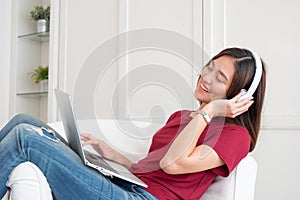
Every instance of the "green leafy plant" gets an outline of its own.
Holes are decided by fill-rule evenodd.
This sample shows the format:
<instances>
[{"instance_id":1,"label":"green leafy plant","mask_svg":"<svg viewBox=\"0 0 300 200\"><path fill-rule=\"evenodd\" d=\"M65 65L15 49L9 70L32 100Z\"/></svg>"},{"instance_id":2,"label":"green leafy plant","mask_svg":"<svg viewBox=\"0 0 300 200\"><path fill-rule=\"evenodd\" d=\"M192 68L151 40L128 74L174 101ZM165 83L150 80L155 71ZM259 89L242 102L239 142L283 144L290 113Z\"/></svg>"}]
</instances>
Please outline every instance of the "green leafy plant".
<instances>
[{"instance_id":1,"label":"green leafy plant","mask_svg":"<svg viewBox=\"0 0 300 200\"><path fill-rule=\"evenodd\" d=\"M40 19L44 19L48 21L50 20L50 6L45 7L41 6L35 6L31 12L30 11L31 19L35 21L36 21Z\"/></svg>"},{"instance_id":2,"label":"green leafy plant","mask_svg":"<svg viewBox=\"0 0 300 200\"><path fill-rule=\"evenodd\" d=\"M29 75L31 75L32 79L35 83L39 83L40 81L48 79L48 66L39 66L35 69L33 70L35 71L30 72Z\"/></svg>"}]
</instances>

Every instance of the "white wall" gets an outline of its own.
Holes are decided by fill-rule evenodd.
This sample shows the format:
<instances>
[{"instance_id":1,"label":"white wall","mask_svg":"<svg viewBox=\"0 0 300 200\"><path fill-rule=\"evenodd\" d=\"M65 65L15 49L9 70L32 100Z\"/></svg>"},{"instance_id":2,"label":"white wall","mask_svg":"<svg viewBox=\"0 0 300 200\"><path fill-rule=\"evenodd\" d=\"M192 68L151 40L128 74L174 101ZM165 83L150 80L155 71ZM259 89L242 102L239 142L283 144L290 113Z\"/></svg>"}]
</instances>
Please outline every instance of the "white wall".
<instances>
[{"instance_id":1,"label":"white wall","mask_svg":"<svg viewBox=\"0 0 300 200\"><path fill-rule=\"evenodd\" d=\"M298 75L300 71L299 65L297 53L299 51L300 43L299 35L300 33L300 28L298 20L300 16L299 10L300 6L300 2L295 0L279 1L266 0L262 1L256 0L250 1L242 0L227 0L226 9L226 41L227 45L231 45L238 44L242 46L248 46L256 50L267 63L268 73L268 92L265 111L266 115L278 116L285 115L295 115L300 116L300 94L296 93L299 84ZM283 106L286 102L289 105Z\"/></svg>"},{"instance_id":2,"label":"white wall","mask_svg":"<svg viewBox=\"0 0 300 200\"><path fill-rule=\"evenodd\" d=\"M58 85L59 89L64 90L73 95L76 86L77 78L80 74L81 69L87 59L94 51L94 50L104 42L118 33L118 12L119 8L118 1L92 0L87 1L69 1L61 2L61 23L60 27L61 31L60 36L60 44L59 81ZM111 117L110 102L108 97L111 96L112 86L117 81L118 73L117 67L112 67L109 72L110 76L104 80L103 78L104 83L100 83L107 86L101 91L102 97L101 99L97 99L96 102L102 105L102 117ZM78 118L89 118L90 116L85 114L84 111L80 112L77 111ZM86 99L80 99L80 104L90 106L90 104L86 103ZM101 60L101 55L97 58L96 59ZM92 71L89 75L90 76L94 75Z\"/></svg>"},{"instance_id":3,"label":"white wall","mask_svg":"<svg viewBox=\"0 0 300 200\"><path fill-rule=\"evenodd\" d=\"M253 153L253 155L258 164L258 169L255 194L255 200L263 200L267 199L278 200L286 199L293 200L298 200L300 196L299 184L298 181L300 177L298 171L300 167L299 157L300 151L299 147L300 135L300 130L276 130L265 130L261 131L257 146Z\"/></svg>"},{"instance_id":4,"label":"white wall","mask_svg":"<svg viewBox=\"0 0 300 200\"><path fill-rule=\"evenodd\" d=\"M82 74L81 70L87 66L95 65L99 65L99 60L103 60L105 56L100 54L91 59L91 55L106 42L121 33L141 28L159 28L168 29L198 42L201 37L201 17L195 21L195 16L201 16L201 4L193 0L185 1L175 1L170 0L162 2L160 1L106 1L90 0L89 3L77 1L68 1L62 6L61 27L63 34L61 35L60 74L60 78L59 88L72 94L76 93L77 87L78 79ZM158 105L163 108L160 110L154 108L154 112L163 110L168 115L175 110L182 108L188 108L181 105L180 99L177 99L172 90L168 90L170 86L163 87L156 82L149 87L144 87L136 88L135 92L128 94L129 99L127 104L116 104L112 105L114 92L118 94L118 89L121 79L127 76L132 71L139 67L149 64L158 64L166 66L172 71L178 74L192 88L197 78L191 66L178 56L157 50L144 50L132 52L127 56L122 56L118 58L108 66L106 66L106 71L98 78L97 86L94 92L96 115L100 118L109 118L116 117L112 112L113 107L126 107L131 118L146 119L150 118L151 108ZM75 102L75 108L78 118L89 118L92 116L86 110L91 105L84 94L73 97ZM188 106L193 106L194 101L191 90ZM85 79L91 79L95 78L92 69ZM79 84L86 89L91 87L83 82ZM140 78L149 76L145 74L139 74ZM194 7L195 5L199 6L196 14ZM160 117L164 121L166 116ZM108 53L112 49L107 49ZM165 74L166 79L169 74ZM115 50L118 51L118 45ZM146 35L144 40L147 40Z\"/></svg>"},{"instance_id":5,"label":"white wall","mask_svg":"<svg viewBox=\"0 0 300 200\"><path fill-rule=\"evenodd\" d=\"M300 95L298 91L300 68L299 69L298 55L300 44L300 28L299 23L300 15L299 11L300 7L300 1L292 0L283 1L275 0L226 0L224 6L224 45L232 46L233 45L245 46L254 49L263 58L267 65L267 95L265 103L263 129L256 149L253 154L258 162L258 173L255 200L261 200L270 199L274 200L287 199L300 199L300 192L298 186L298 181L300 176L297 172L300 166L300 162L298 158L300 153L298 142L300 138Z\"/></svg>"},{"instance_id":6,"label":"white wall","mask_svg":"<svg viewBox=\"0 0 300 200\"><path fill-rule=\"evenodd\" d=\"M130 77L131 74L137 74L135 79L144 79L137 85L132 84L127 87L127 95L125 99L120 98L120 113L132 119L165 121L172 112L181 109L192 109L195 103L193 96L194 84L197 78L196 74L201 70L202 64L195 66L190 65L192 61L193 47L191 41L202 43L196 39L201 38L202 30L197 28L202 24L202 18L196 18L196 13L201 13L201 5L192 0L179 1L169 0L154 0L150 1L128 1L124 6L126 11L119 16L125 19L119 22L125 32L148 28L149 30L140 35L135 34L135 41L144 40L144 44L137 47L134 52L130 52L119 61L119 76L123 78ZM160 33L151 31L151 29L163 29L171 32L163 31ZM149 71L142 73L136 72L143 67ZM154 70L157 65L165 68L160 70ZM168 41L174 45L164 45ZM183 59L183 55L191 59ZM155 42L146 42L154 39ZM122 110L123 106L128 110ZM134 46L131 43L127 46ZM181 51L176 51L178 47ZM182 88L181 92L179 88Z\"/></svg>"},{"instance_id":7,"label":"white wall","mask_svg":"<svg viewBox=\"0 0 300 200\"><path fill-rule=\"evenodd\" d=\"M0 78L1 82L0 87L1 94L0 103L0 128L5 124L9 116L9 97L10 93L9 92L10 62L11 48L10 43L11 21L11 1L1 0L0 3L0 23L1 27L0 36L0 42L1 46L0 51Z\"/></svg>"}]
</instances>

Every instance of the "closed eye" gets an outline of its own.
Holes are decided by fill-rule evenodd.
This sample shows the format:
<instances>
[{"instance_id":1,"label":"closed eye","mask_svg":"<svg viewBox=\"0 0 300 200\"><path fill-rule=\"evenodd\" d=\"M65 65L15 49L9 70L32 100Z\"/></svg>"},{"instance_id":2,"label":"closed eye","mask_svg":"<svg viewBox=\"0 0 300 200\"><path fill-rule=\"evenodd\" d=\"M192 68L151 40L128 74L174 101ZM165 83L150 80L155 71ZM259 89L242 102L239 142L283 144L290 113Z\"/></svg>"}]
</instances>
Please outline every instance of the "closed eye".
<instances>
[{"instance_id":1,"label":"closed eye","mask_svg":"<svg viewBox=\"0 0 300 200\"><path fill-rule=\"evenodd\" d=\"M220 79L218 75L218 78L221 82L223 78L224 80L225 78L225 82L229 82L227 81L229 80L225 73L217 68L218 70L217 71L220 76L221 76ZM211 62L214 67L216 67L214 62L212 59L212 62Z\"/></svg>"}]
</instances>

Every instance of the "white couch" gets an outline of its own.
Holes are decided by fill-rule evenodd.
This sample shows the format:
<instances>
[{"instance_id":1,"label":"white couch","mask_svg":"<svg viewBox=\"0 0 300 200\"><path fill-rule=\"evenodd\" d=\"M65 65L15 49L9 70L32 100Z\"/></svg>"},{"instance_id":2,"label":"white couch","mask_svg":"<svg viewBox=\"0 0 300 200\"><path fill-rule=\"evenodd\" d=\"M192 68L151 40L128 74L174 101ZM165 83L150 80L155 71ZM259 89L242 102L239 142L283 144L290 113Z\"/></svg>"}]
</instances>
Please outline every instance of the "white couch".
<instances>
[{"instance_id":1,"label":"white couch","mask_svg":"<svg viewBox=\"0 0 300 200\"><path fill-rule=\"evenodd\" d=\"M150 134L145 134L144 127L148 125L146 122L136 122L120 120L121 121L111 120L81 120L79 122L80 132L88 132L93 134L109 143L134 161L140 159L145 156L149 147L155 129L159 128L161 124L155 124L152 129L147 131ZM205 193L201 200L253 200L254 196L257 167L256 161L249 155L243 159L230 175L226 178L218 176ZM38 168L31 163L26 163L19 166L12 172L10 180L12 189L11 196L16 197L13 199L20 199L24 200L28 199L32 200L36 199L51 199L51 194L49 190L49 186L45 178ZM49 124L52 127L64 136L64 132L61 122L57 122ZM28 184L28 175L30 178L31 184ZM8 195L4 199L9 198Z\"/></svg>"}]
</instances>

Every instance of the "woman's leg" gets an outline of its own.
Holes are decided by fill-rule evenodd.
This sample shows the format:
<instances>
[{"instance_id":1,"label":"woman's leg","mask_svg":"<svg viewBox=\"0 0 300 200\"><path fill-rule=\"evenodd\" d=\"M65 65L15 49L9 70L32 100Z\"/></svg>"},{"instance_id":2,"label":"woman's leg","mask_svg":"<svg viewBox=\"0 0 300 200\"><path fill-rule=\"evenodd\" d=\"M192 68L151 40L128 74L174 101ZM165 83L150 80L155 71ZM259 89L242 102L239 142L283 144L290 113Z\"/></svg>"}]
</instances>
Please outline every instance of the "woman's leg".
<instances>
[{"instance_id":1,"label":"woman's leg","mask_svg":"<svg viewBox=\"0 0 300 200\"><path fill-rule=\"evenodd\" d=\"M25 114L19 114L15 116L0 130L0 141L14 128L18 125L21 124L27 124L32 125L38 127L42 127L53 130L54 131L56 136L63 142L66 144L68 143L58 134L58 133L45 123L29 115Z\"/></svg>"},{"instance_id":2,"label":"woman's leg","mask_svg":"<svg viewBox=\"0 0 300 200\"><path fill-rule=\"evenodd\" d=\"M36 127L28 124L21 124L14 128L4 137L0 143L0 197L4 196L6 189L6 183L9 175L16 166L26 161L30 161L39 167L46 177L53 192L55 197L59 199L140 199L144 198L131 191L127 191L116 185L107 178L103 176L94 170L89 168L84 165L79 157L68 147L60 141L56 141L42 137Z\"/></svg>"}]
</instances>

